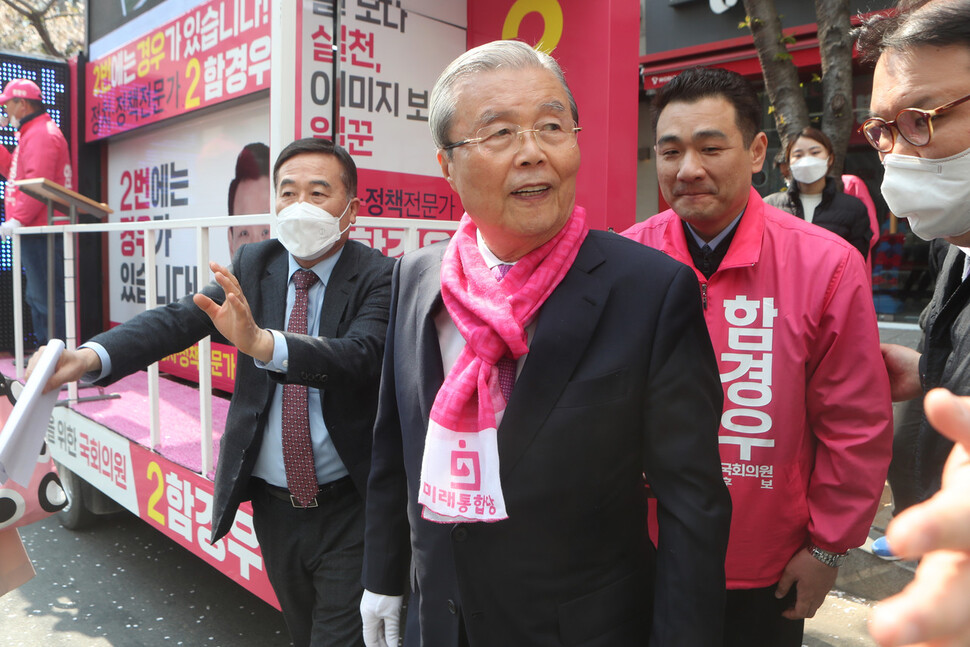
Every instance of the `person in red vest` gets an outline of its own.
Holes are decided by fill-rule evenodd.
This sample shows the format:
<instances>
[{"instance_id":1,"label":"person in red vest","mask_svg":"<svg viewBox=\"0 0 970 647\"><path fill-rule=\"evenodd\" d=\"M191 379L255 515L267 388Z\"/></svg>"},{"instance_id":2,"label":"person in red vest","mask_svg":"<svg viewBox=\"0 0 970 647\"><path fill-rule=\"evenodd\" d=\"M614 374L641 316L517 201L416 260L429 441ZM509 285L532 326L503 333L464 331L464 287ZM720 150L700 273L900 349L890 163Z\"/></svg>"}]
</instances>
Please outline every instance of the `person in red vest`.
<instances>
[{"instance_id":1,"label":"person in red vest","mask_svg":"<svg viewBox=\"0 0 970 647\"><path fill-rule=\"evenodd\" d=\"M0 227L0 238L7 239L16 228L47 225L47 207L41 202L24 194L14 183L18 179L45 178L73 190L73 174L69 161L68 146L63 134L47 112L40 89L34 82L26 79L13 79L7 83L0 97L0 104L6 113L4 127L8 123L17 129L17 145L12 153L0 145L0 173L8 179L4 194L5 215ZM25 299L30 308L34 334L38 345L43 345L51 338L63 338L65 333L64 315L63 242L60 236L54 237L54 330L48 330L47 288L47 235L28 235L21 238L22 262L27 278Z\"/></svg>"}]
</instances>

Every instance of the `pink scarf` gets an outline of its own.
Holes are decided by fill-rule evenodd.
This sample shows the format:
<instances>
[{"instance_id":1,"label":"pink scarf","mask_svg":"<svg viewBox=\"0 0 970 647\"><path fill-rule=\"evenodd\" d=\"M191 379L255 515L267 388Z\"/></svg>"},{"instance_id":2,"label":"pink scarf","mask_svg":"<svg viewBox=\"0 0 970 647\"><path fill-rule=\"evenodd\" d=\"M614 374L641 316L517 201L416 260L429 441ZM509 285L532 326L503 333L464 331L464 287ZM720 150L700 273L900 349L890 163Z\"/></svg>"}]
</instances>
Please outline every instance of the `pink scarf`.
<instances>
[{"instance_id":1,"label":"pink scarf","mask_svg":"<svg viewBox=\"0 0 970 647\"><path fill-rule=\"evenodd\" d=\"M497 431L506 404L499 385L499 373L495 363L508 354L517 360L528 352L526 327L569 270L588 231L584 209L576 206L565 226L549 241L522 257L499 284L488 268L478 248L475 226L466 212L444 255L441 269L442 295L445 306L466 344L441 386L431 410L422 466L419 502L424 506L423 517L435 522L496 521L507 518L499 474Z\"/></svg>"}]
</instances>

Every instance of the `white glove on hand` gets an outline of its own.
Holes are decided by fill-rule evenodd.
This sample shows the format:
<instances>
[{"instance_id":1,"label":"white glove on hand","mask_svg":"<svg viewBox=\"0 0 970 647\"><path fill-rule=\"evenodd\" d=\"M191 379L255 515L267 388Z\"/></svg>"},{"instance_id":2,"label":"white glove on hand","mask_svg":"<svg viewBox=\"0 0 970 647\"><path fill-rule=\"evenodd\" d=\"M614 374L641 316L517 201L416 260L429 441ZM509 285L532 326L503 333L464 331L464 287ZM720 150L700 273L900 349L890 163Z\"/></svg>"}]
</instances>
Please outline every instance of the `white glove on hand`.
<instances>
[{"instance_id":1,"label":"white glove on hand","mask_svg":"<svg viewBox=\"0 0 970 647\"><path fill-rule=\"evenodd\" d=\"M400 618L403 601L403 596L387 596L364 590L360 605L364 642L366 647L397 647L399 640Z\"/></svg>"},{"instance_id":2,"label":"white glove on hand","mask_svg":"<svg viewBox=\"0 0 970 647\"><path fill-rule=\"evenodd\" d=\"M7 218L4 222L0 223L0 239L6 239L10 238L14 230L22 226L22 223L18 220L11 218Z\"/></svg>"}]
</instances>

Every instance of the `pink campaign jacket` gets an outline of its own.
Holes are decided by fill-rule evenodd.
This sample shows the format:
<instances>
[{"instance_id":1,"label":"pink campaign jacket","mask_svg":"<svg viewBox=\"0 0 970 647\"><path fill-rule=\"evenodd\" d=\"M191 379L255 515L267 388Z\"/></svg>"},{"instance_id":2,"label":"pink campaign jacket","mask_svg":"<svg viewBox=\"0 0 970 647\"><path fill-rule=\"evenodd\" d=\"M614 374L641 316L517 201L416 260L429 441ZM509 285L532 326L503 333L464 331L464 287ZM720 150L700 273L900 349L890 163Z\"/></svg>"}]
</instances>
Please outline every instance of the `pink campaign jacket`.
<instances>
[{"instance_id":1,"label":"pink campaign jacket","mask_svg":"<svg viewBox=\"0 0 970 647\"><path fill-rule=\"evenodd\" d=\"M24 194L11 184L16 179L46 178L73 190L73 181L66 140L58 127L47 113L43 113L23 124L18 132L18 143L12 155L4 146L0 145L0 173L8 179L5 194L5 217L19 220L23 226L47 225L47 209L43 203Z\"/></svg>"},{"instance_id":2,"label":"pink campaign jacket","mask_svg":"<svg viewBox=\"0 0 970 647\"><path fill-rule=\"evenodd\" d=\"M892 412L888 378L882 358L872 297L861 256L841 238L766 204L753 189L725 259L709 280L695 270L704 299L705 315L718 360L725 399L719 434L723 476L732 496L733 512L726 568L728 589L758 588L776 584L791 557L808 543L839 554L864 543L884 487L892 445ZM630 228L622 235L656 248L693 268L680 218L670 209Z\"/></svg>"}]
</instances>

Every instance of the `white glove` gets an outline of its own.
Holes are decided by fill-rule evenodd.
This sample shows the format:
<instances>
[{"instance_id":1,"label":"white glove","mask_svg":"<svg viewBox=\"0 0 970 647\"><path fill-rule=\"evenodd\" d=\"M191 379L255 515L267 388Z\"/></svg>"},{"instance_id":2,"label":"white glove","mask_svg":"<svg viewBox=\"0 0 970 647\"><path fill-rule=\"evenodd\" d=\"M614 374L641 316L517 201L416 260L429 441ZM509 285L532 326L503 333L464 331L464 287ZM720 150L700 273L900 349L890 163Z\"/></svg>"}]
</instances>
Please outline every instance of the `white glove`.
<instances>
[{"instance_id":1,"label":"white glove","mask_svg":"<svg viewBox=\"0 0 970 647\"><path fill-rule=\"evenodd\" d=\"M6 218L0 225L0 238L5 239L10 238L14 230L22 226L22 223L18 220L11 218Z\"/></svg>"},{"instance_id":2,"label":"white glove","mask_svg":"<svg viewBox=\"0 0 970 647\"><path fill-rule=\"evenodd\" d=\"M365 647L397 647L399 640L400 618L403 601L403 596L388 596L374 593L365 589L363 593L360 606Z\"/></svg>"}]
</instances>

